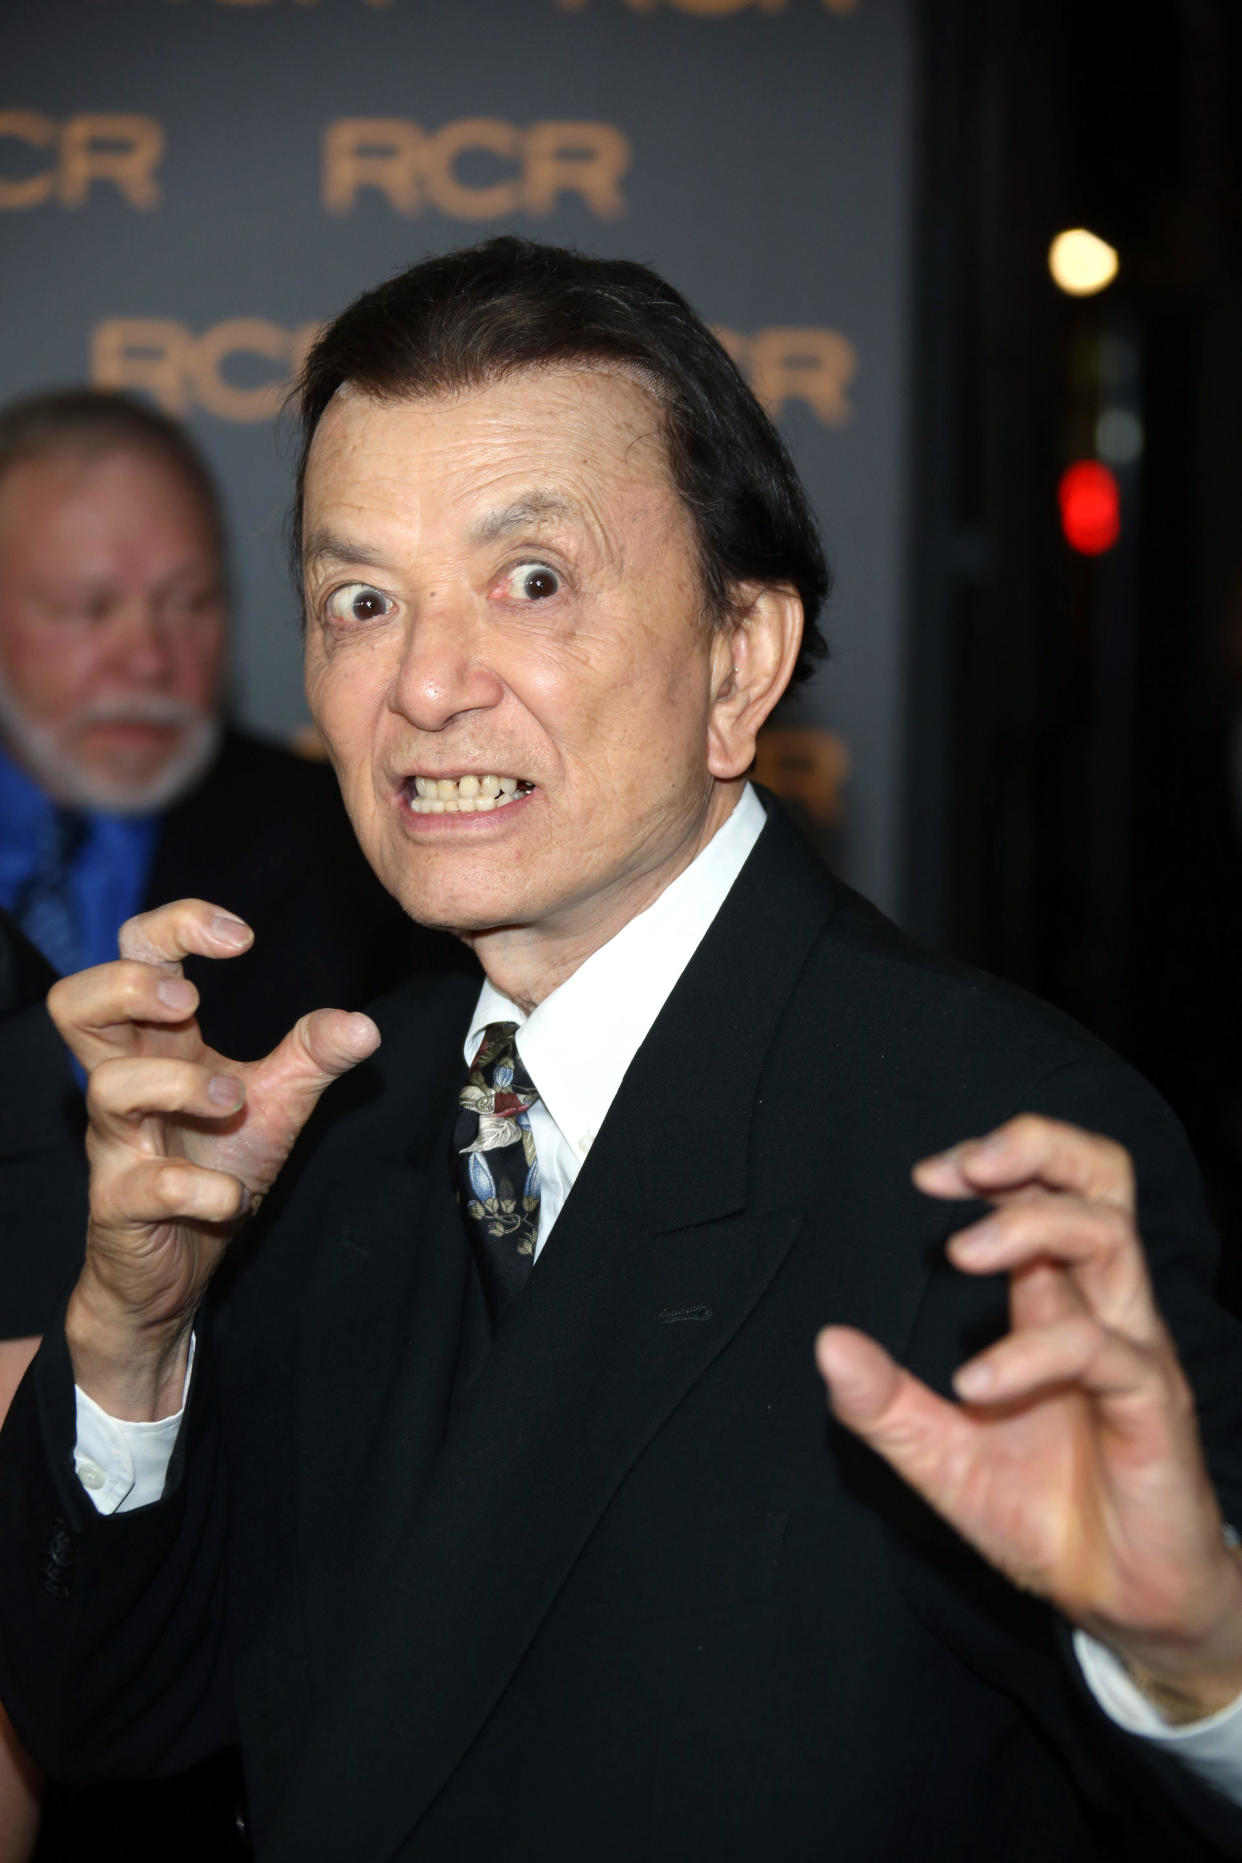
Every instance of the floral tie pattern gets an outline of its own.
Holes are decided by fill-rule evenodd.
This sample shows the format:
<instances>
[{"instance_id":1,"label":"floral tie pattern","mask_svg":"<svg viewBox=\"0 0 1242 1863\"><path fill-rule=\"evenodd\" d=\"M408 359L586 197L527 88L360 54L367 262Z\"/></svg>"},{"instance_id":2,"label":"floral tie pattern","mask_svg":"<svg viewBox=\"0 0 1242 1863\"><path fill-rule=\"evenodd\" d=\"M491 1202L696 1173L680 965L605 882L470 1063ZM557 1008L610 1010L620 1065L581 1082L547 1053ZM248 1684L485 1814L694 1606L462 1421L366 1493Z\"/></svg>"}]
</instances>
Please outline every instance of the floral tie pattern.
<instances>
[{"instance_id":1,"label":"floral tie pattern","mask_svg":"<svg viewBox=\"0 0 1242 1863\"><path fill-rule=\"evenodd\" d=\"M531 1269L538 1229L540 1196L539 1171L527 1109L539 1096L517 1053L515 1022L488 1024L459 1097L459 1111L453 1137L454 1169L458 1198L478 1263L485 1298L494 1320L522 1289Z\"/></svg>"}]
</instances>

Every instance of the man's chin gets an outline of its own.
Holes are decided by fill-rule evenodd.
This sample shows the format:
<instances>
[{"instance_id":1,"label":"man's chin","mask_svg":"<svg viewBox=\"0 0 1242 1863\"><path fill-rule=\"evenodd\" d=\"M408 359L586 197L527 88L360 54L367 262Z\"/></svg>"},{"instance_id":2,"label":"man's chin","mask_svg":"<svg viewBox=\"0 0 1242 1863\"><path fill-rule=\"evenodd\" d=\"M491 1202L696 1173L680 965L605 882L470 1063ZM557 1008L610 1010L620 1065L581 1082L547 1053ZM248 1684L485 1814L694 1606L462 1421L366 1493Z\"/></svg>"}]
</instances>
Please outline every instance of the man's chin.
<instances>
[{"instance_id":1,"label":"man's chin","mask_svg":"<svg viewBox=\"0 0 1242 1863\"><path fill-rule=\"evenodd\" d=\"M378 876L409 917L428 929L447 933L471 943L490 932L511 928L522 920L516 900L413 884L408 873L390 878L380 871Z\"/></svg>"},{"instance_id":2,"label":"man's chin","mask_svg":"<svg viewBox=\"0 0 1242 1863\"><path fill-rule=\"evenodd\" d=\"M85 762L39 732L36 740L15 745L20 758L46 791L64 805L125 817L156 813L167 807L198 781L217 754L221 732L218 719L207 715L184 729L169 752L152 768L111 767Z\"/></svg>"}]
</instances>

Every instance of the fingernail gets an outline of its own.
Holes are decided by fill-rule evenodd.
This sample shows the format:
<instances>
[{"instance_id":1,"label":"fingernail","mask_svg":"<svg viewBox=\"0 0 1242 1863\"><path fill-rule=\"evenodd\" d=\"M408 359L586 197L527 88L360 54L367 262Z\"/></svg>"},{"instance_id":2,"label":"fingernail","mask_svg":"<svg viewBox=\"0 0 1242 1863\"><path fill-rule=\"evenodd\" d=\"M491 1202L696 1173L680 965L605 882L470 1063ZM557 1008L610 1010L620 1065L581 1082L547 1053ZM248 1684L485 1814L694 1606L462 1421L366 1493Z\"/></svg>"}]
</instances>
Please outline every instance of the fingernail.
<instances>
[{"instance_id":1,"label":"fingernail","mask_svg":"<svg viewBox=\"0 0 1242 1863\"><path fill-rule=\"evenodd\" d=\"M243 1104L245 1093L242 1082L233 1077L215 1076L210 1081L207 1088L208 1097L217 1105L226 1110L236 1110Z\"/></svg>"},{"instance_id":2,"label":"fingernail","mask_svg":"<svg viewBox=\"0 0 1242 1863\"><path fill-rule=\"evenodd\" d=\"M1007 1135L1002 1132L988 1134L972 1143L972 1154L976 1156L980 1155L989 1156L1002 1153L1006 1148L1008 1143Z\"/></svg>"},{"instance_id":3,"label":"fingernail","mask_svg":"<svg viewBox=\"0 0 1242 1863\"><path fill-rule=\"evenodd\" d=\"M181 978L166 978L160 982L157 988L157 996L162 1003L173 1009L186 1010L192 1008L196 1000L196 990L189 981Z\"/></svg>"},{"instance_id":4,"label":"fingernail","mask_svg":"<svg viewBox=\"0 0 1242 1863\"><path fill-rule=\"evenodd\" d=\"M968 1139L955 1144L941 1152L918 1161L914 1168L915 1172L927 1169L935 1170L944 1169L954 1169L958 1166L963 1155L976 1141Z\"/></svg>"},{"instance_id":5,"label":"fingernail","mask_svg":"<svg viewBox=\"0 0 1242 1863\"><path fill-rule=\"evenodd\" d=\"M955 1388L960 1395L967 1397L984 1397L994 1384L994 1377L991 1367L985 1363L975 1362L960 1368L956 1373L953 1380Z\"/></svg>"},{"instance_id":6,"label":"fingernail","mask_svg":"<svg viewBox=\"0 0 1242 1863\"><path fill-rule=\"evenodd\" d=\"M213 918L211 929L213 937L219 942L233 949L239 949L249 944L251 937L250 931L244 922L230 915L218 913Z\"/></svg>"},{"instance_id":7,"label":"fingernail","mask_svg":"<svg viewBox=\"0 0 1242 1863\"><path fill-rule=\"evenodd\" d=\"M998 1239L998 1227L991 1221L984 1221L954 1235L951 1240L954 1252L971 1257L984 1255L993 1247Z\"/></svg>"}]
</instances>

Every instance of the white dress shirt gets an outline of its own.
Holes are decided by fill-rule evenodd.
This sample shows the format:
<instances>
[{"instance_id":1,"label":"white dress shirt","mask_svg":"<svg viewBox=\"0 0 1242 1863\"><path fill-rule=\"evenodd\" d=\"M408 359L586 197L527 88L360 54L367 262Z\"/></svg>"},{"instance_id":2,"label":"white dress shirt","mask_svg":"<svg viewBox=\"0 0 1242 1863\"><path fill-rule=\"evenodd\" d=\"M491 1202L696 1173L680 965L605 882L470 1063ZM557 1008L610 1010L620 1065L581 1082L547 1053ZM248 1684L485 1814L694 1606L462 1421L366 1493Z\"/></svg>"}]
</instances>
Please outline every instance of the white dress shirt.
<instances>
[{"instance_id":1,"label":"white dress shirt","mask_svg":"<svg viewBox=\"0 0 1242 1863\"><path fill-rule=\"evenodd\" d=\"M485 979L462 1051L468 1067L489 1024L500 1020L518 1023L518 1051L540 1097L528 1110L540 1173L540 1221L534 1256L537 1260L629 1066L729 892L765 824L765 815L750 785L713 839L647 910L632 919L528 1015ZM589 1065L584 1066L583 1030L590 1030Z\"/></svg>"},{"instance_id":2,"label":"white dress shirt","mask_svg":"<svg viewBox=\"0 0 1242 1863\"><path fill-rule=\"evenodd\" d=\"M464 1062L471 1063L488 1024L501 1020L518 1024L517 1048L540 1097L528 1110L540 1169L540 1217L535 1264L631 1062L720 908L765 825L763 809L749 784L731 815L699 855L654 902L590 957L529 1015L485 980L463 1046ZM1112 1653L1078 1630L1073 1643L1086 1680L1100 1707L1116 1724L1175 1756L1236 1803L1242 1805L1242 1699L1202 1722L1172 1727L1143 1696ZM79 1477L99 1512L128 1511L159 1499L183 1411L153 1424L112 1420L79 1389L75 1461ZM590 1028L589 1065L584 1066L583 1030Z\"/></svg>"}]
</instances>

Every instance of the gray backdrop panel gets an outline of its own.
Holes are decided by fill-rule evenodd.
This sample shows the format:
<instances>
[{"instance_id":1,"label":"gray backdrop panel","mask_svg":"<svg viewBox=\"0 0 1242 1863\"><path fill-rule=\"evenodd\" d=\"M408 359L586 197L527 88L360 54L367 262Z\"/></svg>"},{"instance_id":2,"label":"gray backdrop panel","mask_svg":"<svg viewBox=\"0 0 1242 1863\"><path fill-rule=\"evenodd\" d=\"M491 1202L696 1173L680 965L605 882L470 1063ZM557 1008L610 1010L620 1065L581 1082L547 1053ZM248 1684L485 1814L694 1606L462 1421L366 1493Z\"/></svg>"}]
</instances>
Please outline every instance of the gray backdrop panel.
<instances>
[{"instance_id":1,"label":"gray backdrop panel","mask_svg":"<svg viewBox=\"0 0 1242 1863\"><path fill-rule=\"evenodd\" d=\"M793 715L841 732L853 757L840 865L882 904L895 907L898 859L912 44L906 0L324 0L6 0L0 31L0 228L4 282L0 396L63 380L123 379L185 415L223 478L236 542L238 622L234 664L238 710L248 722L283 735L303 721L295 611L282 563L289 448L272 416L300 334L369 284L420 255L500 231L515 231L653 262L717 325L741 338L743 365L770 397L820 513L839 584L829 621L835 660ZM384 119L374 136L344 131L328 186L324 135L344 119Z\"/></svg>"}]
</instances>

